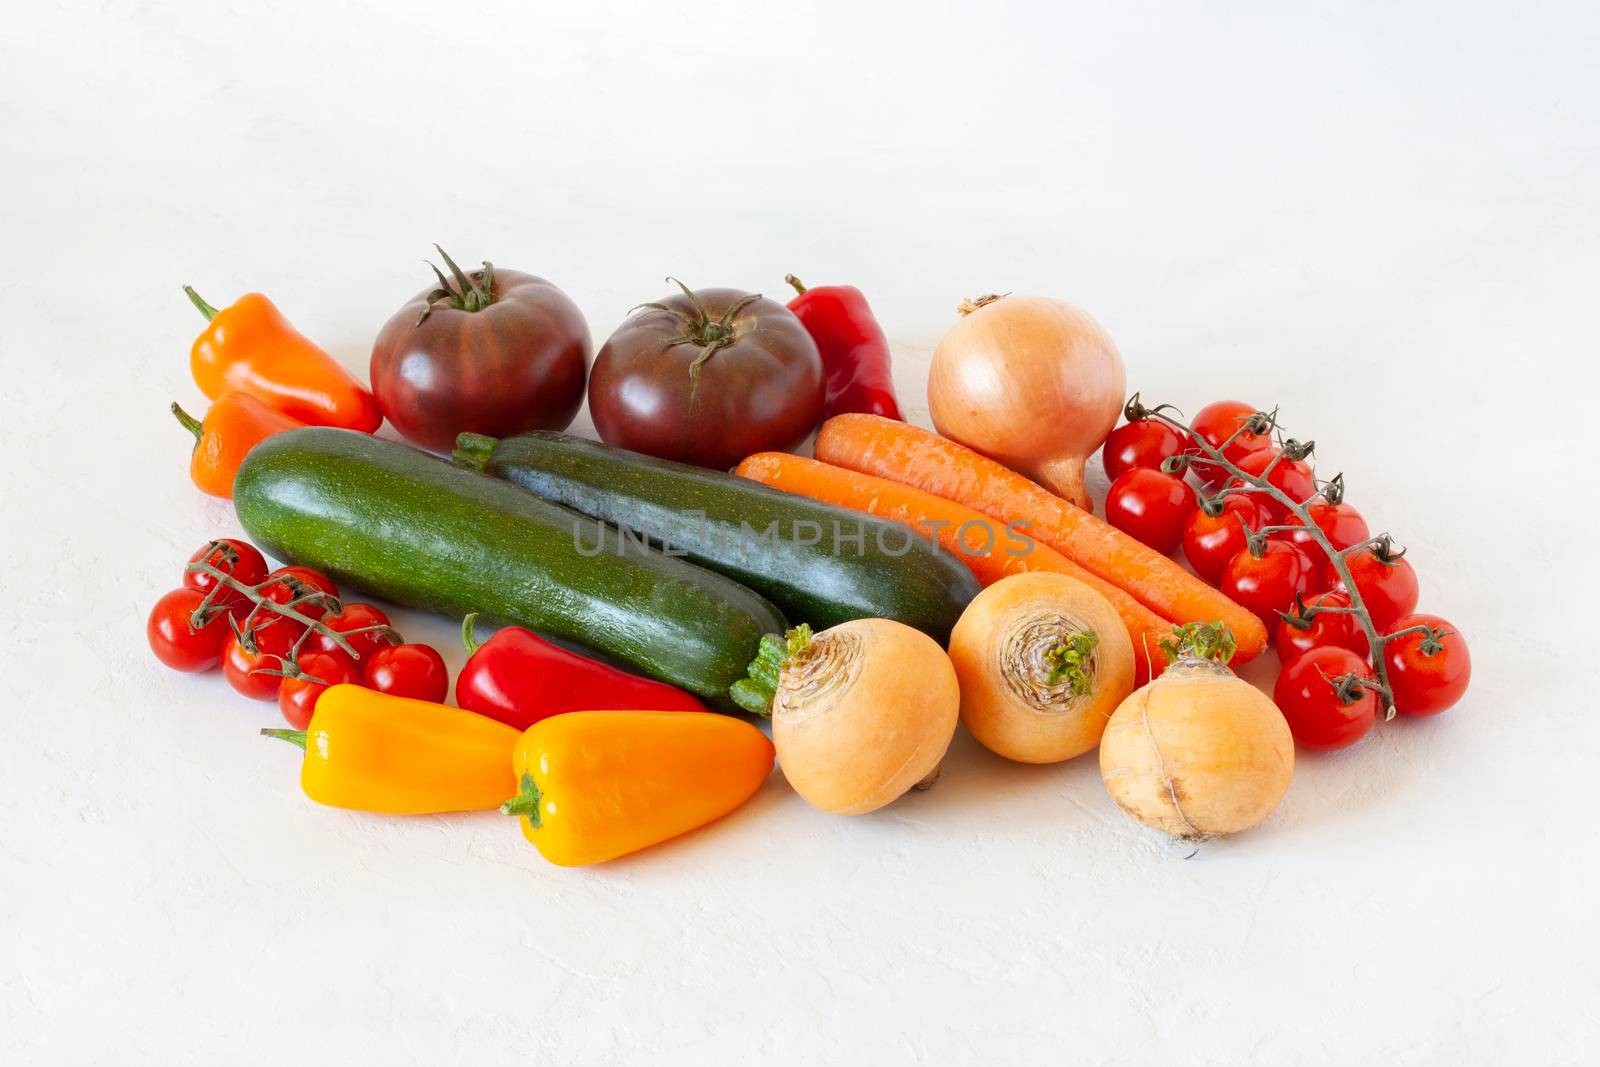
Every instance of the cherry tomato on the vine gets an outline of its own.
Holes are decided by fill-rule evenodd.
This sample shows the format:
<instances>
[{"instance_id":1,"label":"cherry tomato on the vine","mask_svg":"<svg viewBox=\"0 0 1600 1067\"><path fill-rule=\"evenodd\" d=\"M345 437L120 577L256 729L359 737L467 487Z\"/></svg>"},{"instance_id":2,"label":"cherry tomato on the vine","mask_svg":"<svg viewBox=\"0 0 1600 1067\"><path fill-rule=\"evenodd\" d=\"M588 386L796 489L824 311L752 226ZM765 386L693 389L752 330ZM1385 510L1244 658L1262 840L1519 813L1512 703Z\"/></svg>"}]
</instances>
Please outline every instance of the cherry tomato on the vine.
<instances>
[{"instance_id":1,"label":"cherry tomato on the vine","mask_svg":"<svg viewBox=\"0 0 1600 1067\"><path fill-rule=\"evenodd\" d=\"M227 610L211 613L200 630L191 629L191 618L206 597L202 591L189 588L179 588L164 594L156 603L147 619L147 640L157 659L171 669L187 672L203 672L218 667L224 646L231 637Z\"/></svg>"},{"instance_id":2,"label":"cherry tomato on the vine","mask_svg":"<svg viewBox=\"0 0 1600 1067\"><path fill-rule=\"evenodd\" d=\"M1385 546L1372 545L1346 557L1345 564L1376 629L1386 633L1398 619L1413 612L1419 600L1419 587L1415 572L1408 560L1388 550Z\"/></svg>"},{"instance_id":3,"label":"cherry tomato on the vine","mask_svg":"<svg viewBox=\"0 0 1600 1067\"><path fill-rule=\"evenodd\" d=\"M1112 431L1107 437L1102 448L1103 464L1108 478L1115 480L1129 470L1138 468L1159 469L1163 461L1184 451L1188 443L1183 434L1159 419L1148 417L1126 423Z\"/></svg>"},{"instance_id":4,"label":"cherry tomato on the vine","mask_svg":"<svg viewBox=\"0 0 1600 1067\"><path fill-rule=\"evenodd\" d=\"M363 674L365 685L379 692L433 702L442 702L448 693L449 683L448 671L441 655L431 646L414 643L407 643L378 649L364 664Z\"/></svg>"},{"instance_id":5,"label":"cherry tomato on the vine","mask_svg":"<svg viewBox=\"0 0 1600 1067\"><path fill-rule=\"evenodd\" d=\"M343 604L340 611L326 616L320 620L323 625L341 634L348 634L359 629L368 631L346 639L363 662L379 649L400 643L393 634L384 630L369 630L369 626L389 626L389 620L385 613L372 604L361 602ZM319 632L309 638L307 647L329 652L345 653L331 637Z\"/></svg>"},{"instance_id":6,"label":"cherry tomato on the vine","mask_svg":"<svg viewBox=\"0 0 1600 1067\"><path fill-rule=\"evenodd\" d=\"M234 635L230 635L223 649L222 664L224 675L237 692L252 699L271 700L277 696L282 679L280 675L268 672L282 670L303 628L286 620L275 619L251 629L251 637L256 650L252 652Z\"/></svg>"},{"instance_id":7,"label":"cherry tomato on the vine","mask_svg":"<svg viewBox=\"0 0 1600 1067\"><path fill-rule=\"evenodd\" d=\"M1307 501L1316 494L1316 481L1311 466L1303 460L1290 460L1274 447L1255 452L1238 461L1239 468L1251 476L1260 477L1264 475L1267 482L1298 503ZM1255 494L1263 511L1274 524L1282 524L1293 520L1291 514L1284 505L1264 493ZM1229 484L1243 484L1236 480L1230 480Z\"/></svg>"},{"instance_id":8,"label":"cherry tomato on the vine","mask_svg":"<svg viewBox=\"0 0 1600 1067\"><path fill-rule=\"evenodd\" d=\"M1308 748L1326 750L1343 748L1355 743L1372 728L1378 714L1378 699L1371 689L1348 680L1370 681L1373 676L1366 659L1347 649L1332 646L1312 649L1297 657L1284 668L1275 684L1273 698L1298 742Z\"/></svg>"},{"instance_id":9,"label":"cherry tomato on the vine","mask_svg":"<svg viewBox=\"0 0 1600 1067\"><path fill-rule=\"evenodd\" d=\"M1196 505L1194 490L1183 478L1146 468L1134 468L1125 472L1113 482L1108 491L1105 507L1107 521L1163 555L1172 553L1181 539L1185 523Z\"/></svg>"},{"instance_id":10,"label":"cherry tomato on the vine","mask_svg":"<svg viewBox=\"0 0 1600 1067\"><path fill-rule=\"evenodd\" d=\"M195 551L188 560L190 564L203 562L224 573L244 585L254 586L264 580L268 572L265 557L253 546L239 539L225 538L213 541ZM182 585L206 595L217 583L217 579L208 573L185 571ZM218 595L218 600L236 608L249 605L250 601L241 593L231 589Z\"/></svg>"},{"instance_id":11,"label":"cherry tomato on the vine","mask_svg":"<svg viewBox=\"0 0 1600 1067\"><path fill-rule=\"evenodd\" d=\"M337 590L333 582L325 575L315 569L298 566L284 566L271 572L265 577L266 584L258 591L267 599L282 606L315 591L337 599ZM328 605L320 599L311 599L297 605L294 610L307 617L320 619L328 610ZM261 622L266 611L257 611L255 621Z\"/></svg>"},{"instance_id":12,"label":"cherry tomato on the vine","mask_svg":"<svg viewBox=\"0 0 1600 1067\"><path fill-rule=\"evenodd\" d=\"M1415 633L1387 641L1383 649L1388 679L1396 711L1402 715L1423 716L1439 714L1455 704L1465 692L1471 677L1470 655L1466 643L1454 626L1438 616L1426 614L1409 614L1396 621L1386 632L1395 633L1416 626L1428 626L1434 634Z\"/></svg>"},{"instance_id":13,"label":"cherry tomato on the vine","mask_svg":"<svg viewBox=\"0 0 1600 1067\"><path fill-rule=\"evenodd\" d=\"M1233 437L1259 409L1239 401L1217 401L1201 409L1190 424L1195 438L1221 450L1226 458L1236 464L1252 453L1271 446L1270 434L1257 433L1247 428ZM1226 474L1222 469L1197 460L1190 466L1209 486L1225 480ZM1223 444L1231 437L1233 441L1223 449Z\"/></svg>"},{"instance_id":14,"label":"cherry tomato on the vine","mask_svg":"<svg viewBox=\"0 0 1600 1067\"><path fill-rule=\"evenodd\" d=\"M314 712L316 701L325 690L334 685L360 682L360 672L357 664L342 652L304 652L298 657L297 664L300 674L284 678L277 694L280 711L288 724L297 731L306 729Z\"/></svg>"},{"instance_id":15,"label":"cherry tomato on the vine","mask_svg":"<svg viewBox=\"0 0 1600 1067\"><path fill-rule=\"evenodd\" d=\"M1369 540L1371 535L1366 521L1354 507L1344 502L1332 503L1319 500L1306 507L1314 525L1318 527L1338 552ZM1286 521L1297 526L1296 530L1272 535L1298 545L1323 565L1324 584L1331 585L1337 580L1326 553L1306 527L1291 515Z\"/></svg>"},{"instance_id":16,"label":"cherry tomato on the vine","mask_svg":"<svg viewBox=\"0 0 1600 1067\"><path fill-rule=\"evenodd\" d=\"M1290 609L1297 595L1303 597L1310 592L1318 573L1316 565L1303 550L1286 542L1267 540L1261 547L1261 555L1257 556L1248 548L1236 554L1225 566L1218 587L1226 595L1261 618L1270 633L1280 621L1279 612Z\"/></svg>"},{"instance_id":17,"label":"cherry tomato on the vine","mask_svg":"<svg viewBox=\"0 0 1600 1067\"><path fill-rule=\"evenodd\" d=\"M1343 611L1313 611L1317 608L1347 609L1352 605L1348 595L1341 591L1329 591L1304 599L1309 621L1293 610L1285 612L1274 635L1275 647L1282 663L1286 664L1305 652L1317 647L1342 647L1365 656L1370 648L1366 635L1354 616Z\"/></svg>"},{"instance_id":18,"label":"cherry tomato on the vine","mask_svg":"<svg viewBox=\"0 0 1600 1067\"><path fill-rule=\"evenodd\" d=\"M1197 575L1210 584L1216 585L1226 564L1237 554L1247 548L1246 527L1254 529L1264 524L1258 505L1247 495L1237 494L1225 497L1220 502L1221 512L1215 516L1207 514L1205 507L1198 507L1188 518L1182 536L1184 553Z\"/></svg>"}]
</instances>

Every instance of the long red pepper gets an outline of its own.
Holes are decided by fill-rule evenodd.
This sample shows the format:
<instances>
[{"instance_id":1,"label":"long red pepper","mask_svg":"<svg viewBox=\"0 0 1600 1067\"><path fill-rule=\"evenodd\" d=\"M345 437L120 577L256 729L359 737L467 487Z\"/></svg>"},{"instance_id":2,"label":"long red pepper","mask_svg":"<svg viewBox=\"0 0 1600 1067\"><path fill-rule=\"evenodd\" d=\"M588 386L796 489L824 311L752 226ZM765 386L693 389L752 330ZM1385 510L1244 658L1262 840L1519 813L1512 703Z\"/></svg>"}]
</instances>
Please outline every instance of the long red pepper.
<instances>
[{"instance_id":1,"label":"long red pepper","mask_svg":"<svg viewBox=\"0 0 1600 1067\"><path fill-rule=\"evenodd\" d=\"M818 346L825 369L825 418L844 413L868 413L903 421L894 393L888 343L863 294L856 287L840 285L807 288L792 274L785 279L799 293L787 306L801 321Z\"/></svg>"},{"instance_id":2,"label":"long red pepper","mask_svg":"<svg viewBox=\"0 0 1600 1067\"><path fill-rule=\"evenodd\" d=\"M709 711L691 694L670 685L643 678L567 650L521 627L504 627L479 646L474 635L475 614L463 620L462 637L470 656L456 679L456 699L458 706L522 730L550 716L574 711L613 710Z\"/></svg>"}]
</instances>

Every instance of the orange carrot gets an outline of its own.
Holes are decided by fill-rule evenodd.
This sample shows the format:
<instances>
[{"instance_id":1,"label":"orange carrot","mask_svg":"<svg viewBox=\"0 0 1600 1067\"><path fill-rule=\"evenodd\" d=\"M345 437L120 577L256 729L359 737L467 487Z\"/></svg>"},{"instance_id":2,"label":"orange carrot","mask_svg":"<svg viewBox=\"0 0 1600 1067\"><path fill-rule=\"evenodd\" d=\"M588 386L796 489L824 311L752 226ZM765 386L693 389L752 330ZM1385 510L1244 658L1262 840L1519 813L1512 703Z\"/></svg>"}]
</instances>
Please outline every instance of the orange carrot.
<instances>
[{"instance_id":1,"label":"orange carrot","mask_svg":"<svg viewBox=\"0 0 1600 1067\"><path fill-rule=\"evenodd\" d=\"M936 540L947 551L958 555L985 587L1015 572L1046 571L1066 574L1092 587L1109 601L1125 625L1133 645L1140 685L1166 666L1160 647L1161 640L1172 638L1173 626L1121 589L1082 568L1053 549L1010 527L997 528L994 520L966 506L906 485L789 454L768 452L749 456L738 465L735 474L792 493L903 523Z\"/></svg>"},{"instance_id":2,"label":"orange carrot","mask_svg":"<svg viewBox=\"0 0 1600 1067\"><path fill-rule=\"evenodd\" d=\"M1264 650L1268 633L1258 617L1178 566L1175 562L998 463L927 430L872 415L846 414L829 419L822 427L814 449L818 460L889 479L962 503L1001 522L1030 521L1029 533L1087 570L1121 588L1161 616L1176 623L1222 621L1233 631L1238 647L1234 662L1245 663Z\"/></svg>"}]
</instances>

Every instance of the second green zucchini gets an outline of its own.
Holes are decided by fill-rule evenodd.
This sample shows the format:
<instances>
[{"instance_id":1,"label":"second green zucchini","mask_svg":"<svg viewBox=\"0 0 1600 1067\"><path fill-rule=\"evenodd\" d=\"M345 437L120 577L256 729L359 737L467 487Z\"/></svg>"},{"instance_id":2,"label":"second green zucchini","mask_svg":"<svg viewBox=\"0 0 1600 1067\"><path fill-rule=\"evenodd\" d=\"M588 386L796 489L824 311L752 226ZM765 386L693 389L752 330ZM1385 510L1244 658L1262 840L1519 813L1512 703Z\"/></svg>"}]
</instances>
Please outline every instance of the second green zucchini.
<instances>
[{"instance_id":1,"label":"second green zucchini","mask_svg":"<svg viewBox=\"0 0 1600 1067\"><path fill-rule=\"evenodd\" d=\"M943 643L960 614L981 587L961 561L905 526L780 491L733 475L651 457L561 433L542 431L498 440L467 432L458 438L454 462L519 485L538 496L631 531L654 545L735 579L769 598L789 619L822 629L857 618L889 618L919 629Z\"/></svg>"}]
</instances>

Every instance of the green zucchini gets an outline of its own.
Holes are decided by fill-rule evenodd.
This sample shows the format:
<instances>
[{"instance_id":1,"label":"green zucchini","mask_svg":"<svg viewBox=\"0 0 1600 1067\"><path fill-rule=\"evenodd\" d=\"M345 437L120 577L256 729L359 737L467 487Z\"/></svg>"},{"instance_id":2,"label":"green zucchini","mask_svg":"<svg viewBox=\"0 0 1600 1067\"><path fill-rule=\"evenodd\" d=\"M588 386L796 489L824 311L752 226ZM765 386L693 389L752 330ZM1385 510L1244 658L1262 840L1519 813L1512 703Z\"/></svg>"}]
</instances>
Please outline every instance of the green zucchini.
<instances>
[{"instance_id":1,"label":"green zucchini","mask_svg":"<svg viewBox=\"0 0 1600 1067\"><path fill-rule=\"evenodd\" d=\"M277 433L249 452L234 482L234 505L250 538L279 557L321 569L334 578L401 604L457 616L472 612L592 647L645 673L732 709L726 690L746 673L765 633L782 631L786 621L767 600L733 580L649 548L603 523L404 445L337 428L303 428Z\"/></svg>"},{"instance_id":2,"label":"green zucchini","mask_svg":"<svg viewBox=\"0 0 1600 1067\"><path fill-rule=\"evenodd\" d=\"M460 435L455 453L456 463L511 481L545 500L581 511L745 584L774 602L790 619L820 630L853 619L877 617L903 622L945 643L955 622L981 587L963 563L903 525L787 493L733 475L656 458L561 433L544 431L498 440L475 434Z\"/></svg>"}]
</instances>

